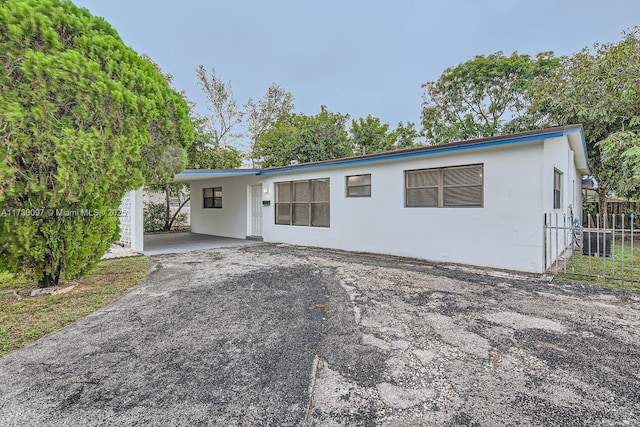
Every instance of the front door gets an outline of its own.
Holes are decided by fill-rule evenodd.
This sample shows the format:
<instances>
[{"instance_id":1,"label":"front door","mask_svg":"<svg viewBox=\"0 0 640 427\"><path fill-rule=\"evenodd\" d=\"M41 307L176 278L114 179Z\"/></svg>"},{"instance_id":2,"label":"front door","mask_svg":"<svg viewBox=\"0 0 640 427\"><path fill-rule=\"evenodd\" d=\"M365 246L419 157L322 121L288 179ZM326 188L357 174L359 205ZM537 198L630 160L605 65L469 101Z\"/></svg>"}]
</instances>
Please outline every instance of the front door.
<instances>
[{"instance_id":1,"label":"front door","mask_svg":"<svg viewBox=\"0 0 640 427\"><path fill-rule=\"evenodd\" d=\"M262 236L262 185L251 185L251 236Z\"/></svg>"}]
</instances>

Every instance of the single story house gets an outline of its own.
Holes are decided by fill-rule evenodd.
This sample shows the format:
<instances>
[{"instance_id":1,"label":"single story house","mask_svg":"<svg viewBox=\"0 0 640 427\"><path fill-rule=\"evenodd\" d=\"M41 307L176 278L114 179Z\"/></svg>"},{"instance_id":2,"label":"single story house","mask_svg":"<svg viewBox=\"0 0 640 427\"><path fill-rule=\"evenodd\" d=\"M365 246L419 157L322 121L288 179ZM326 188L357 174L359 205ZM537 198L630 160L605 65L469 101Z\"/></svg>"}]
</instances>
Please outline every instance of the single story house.
<instances>
[{"instance_id":1,"label":"single story house","mask_svg":"<svg viewBox=\"0 0 640 427\"><path fill-rule=\"evenodd\" d=\"M553 261L545 256L546 246L556 244L545 237L543 230L544 214L553 213L567 218L580 217L582 210L581 179L590 173L582 127L574 125L500 136L317 162L261 169L213 170L186 170L176 176L176 182L189 182L191 189L191 232L244 239L249 238L273 242L411 257L441 262L447 262L539 273L544 272Z\"/></svg>"}]
</instances>

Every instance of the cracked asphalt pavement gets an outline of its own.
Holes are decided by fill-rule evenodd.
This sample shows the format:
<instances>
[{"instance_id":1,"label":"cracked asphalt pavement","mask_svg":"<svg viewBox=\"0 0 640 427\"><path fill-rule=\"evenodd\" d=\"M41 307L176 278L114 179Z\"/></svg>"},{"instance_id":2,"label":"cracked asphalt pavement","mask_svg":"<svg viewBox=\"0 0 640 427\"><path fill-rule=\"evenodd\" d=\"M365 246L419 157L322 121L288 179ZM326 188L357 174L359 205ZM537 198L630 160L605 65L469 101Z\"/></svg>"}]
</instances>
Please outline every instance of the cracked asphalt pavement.
<instances>
[{"instance_id":1,"label":"cracked asphalt pavement","mask_svg":"<svg viewBox=\"0 0 640 427\"><path fill-rule=\"evenodd\" d=\"M0 358L0 426L222 425L227 426L332 426L353 425L499 426L508 425L583 426L640 425L640 292L542 280L535 277L432 264L418 260L260 243L253 245L152 257L152 270L143 284L112 304L25 348Z\"/></svg>"}]
</instances>

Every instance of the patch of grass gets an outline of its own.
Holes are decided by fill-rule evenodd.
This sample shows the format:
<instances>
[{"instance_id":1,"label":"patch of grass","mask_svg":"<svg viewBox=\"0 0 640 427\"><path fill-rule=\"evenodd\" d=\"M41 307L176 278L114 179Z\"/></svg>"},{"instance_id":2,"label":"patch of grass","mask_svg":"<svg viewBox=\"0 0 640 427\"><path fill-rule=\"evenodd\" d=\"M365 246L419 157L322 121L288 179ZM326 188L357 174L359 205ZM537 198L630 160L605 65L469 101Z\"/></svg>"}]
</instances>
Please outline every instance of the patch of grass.
<instances>
[{"instance_id":1,"label":"patch of grass","mask_svg":"<svg viewBox=\"0 0 640 427\"><path fill-rule=\"evenodd\" d=\"M30 297L30 292L38 286L22 277L0 272L0 357L9 352L22 347L51 332L55 331L104 306L118 298L140 283L149 270L150 262L143 256L100 261L86 276L77 279L60 281L60 288L75 286L69 292L51 296Z\"/></svg>"},{"instance_id":2,"label":"patch of grass","mask_svg":"<svg viewBox=\"0 0 640 427\"><path fill-rule=\"evenodd\" d=\"M600 257L577 254L567 261L567 273L558 274L558 278L568 280L586 282L601 285L619 287L636 290L640 290L640 244L635 243L632 255L630 243L625 241L624 252L623 256L623 247L621 242L616 242L613 246L611 251L613 256L607 257ZM633 284L630 282L633 276Z\"/></svg>"},{"instance_id":3,"label":"patch of grass","mask_svg":"<svg viewBox=\"0 0 640 427\"><path fill-rule=\"evenodd\" d=\"M24 276L20 275L13 274L5 271L0 271L0 289L9 289L18 286L24 285L29 283L29 279Z\"/></svg>"}]
</instances>

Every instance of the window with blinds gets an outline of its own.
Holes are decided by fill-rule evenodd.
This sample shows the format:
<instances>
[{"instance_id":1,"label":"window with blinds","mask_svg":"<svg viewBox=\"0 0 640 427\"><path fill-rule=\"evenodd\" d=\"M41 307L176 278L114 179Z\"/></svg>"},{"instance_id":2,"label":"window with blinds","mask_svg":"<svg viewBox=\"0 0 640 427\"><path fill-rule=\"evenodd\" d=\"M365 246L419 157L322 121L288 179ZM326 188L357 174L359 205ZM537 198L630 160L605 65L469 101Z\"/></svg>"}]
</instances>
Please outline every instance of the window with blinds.
<instances>
[{"instance_id":1,"label":"window with blinds","mask_svg":"<svg viewBox=\"0 0 640 427\"><path fill-rule=\"evenodd\" d=\"M330 182L327 177L326 179L280 182L275 184L276 190L276 202L275 207L276 211L275 220L275 224L323 227L330 227Z\"/></svg>"},{"instance_id":2,"label":"window with blinds","mask_svg":"<svg viewBox=\"0 0 640 427\"><path fill-rule=\"evenodd\" d=\"M483 164L405 171L405 207L483 207Z\"/></svg>"}]
</instances>

